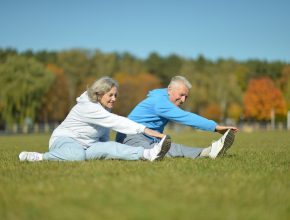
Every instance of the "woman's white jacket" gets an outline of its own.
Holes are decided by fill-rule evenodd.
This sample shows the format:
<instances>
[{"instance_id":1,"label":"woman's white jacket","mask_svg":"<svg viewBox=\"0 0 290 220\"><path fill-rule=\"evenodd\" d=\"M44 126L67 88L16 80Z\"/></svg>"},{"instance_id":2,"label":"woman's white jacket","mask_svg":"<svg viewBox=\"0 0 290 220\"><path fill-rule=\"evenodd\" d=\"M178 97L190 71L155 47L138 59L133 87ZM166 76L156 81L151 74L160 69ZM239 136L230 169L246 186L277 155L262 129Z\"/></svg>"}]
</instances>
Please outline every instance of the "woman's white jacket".
<instances>
[{"instance_id":1,"label":"woman's white jacket","mask_svg":"<svg viewBox=\"0 0 290 220\"><path fill-rule=\"evenodd\" d=\"M95 103L90 101L86 91L81 96L76 99L77 103L71 110L65 119L53 132L49 141L49 148L57 138L65 137L69 137L74 139L83 145L85 149L91 146L97 142L104 142L109 140L109 135L110 129L126 134L136 134L144 132L145 126L132 121L125 117L119 116L110 112L103 107L100 103Z\"/></svg>"}]
</instances>

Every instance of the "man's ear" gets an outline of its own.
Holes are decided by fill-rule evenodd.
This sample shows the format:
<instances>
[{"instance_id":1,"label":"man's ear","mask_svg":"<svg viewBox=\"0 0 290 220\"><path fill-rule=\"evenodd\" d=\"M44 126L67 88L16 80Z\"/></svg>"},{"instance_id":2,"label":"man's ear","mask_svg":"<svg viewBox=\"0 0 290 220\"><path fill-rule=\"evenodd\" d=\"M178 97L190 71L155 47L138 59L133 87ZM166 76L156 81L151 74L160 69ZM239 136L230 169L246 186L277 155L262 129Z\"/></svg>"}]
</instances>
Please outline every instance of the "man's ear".
<instances>
[{"instance_id":1,"label":"man's ear","mask_svg":"<svg viewBox=\"0 0 290 220\"><path fill-rule=\"evenodd\" d=\"M168 89L168 93L171 92L172 88L170 85L166 88Z\"/></svg>"}]
</instances>

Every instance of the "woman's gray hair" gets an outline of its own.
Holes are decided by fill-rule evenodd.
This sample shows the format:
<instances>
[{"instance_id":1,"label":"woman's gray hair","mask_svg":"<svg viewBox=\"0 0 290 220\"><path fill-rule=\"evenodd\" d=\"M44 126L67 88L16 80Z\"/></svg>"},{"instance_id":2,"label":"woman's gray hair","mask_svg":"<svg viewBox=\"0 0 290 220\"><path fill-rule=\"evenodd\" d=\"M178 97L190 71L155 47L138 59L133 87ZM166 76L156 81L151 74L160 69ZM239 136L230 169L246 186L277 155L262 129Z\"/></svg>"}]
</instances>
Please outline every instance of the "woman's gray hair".
<instances>
[{"instance_id":1,"label":"woman's gray hair","mask_svg":"<svg viewBox=\"0 0 290 220\"><path fill-rule=\"evenodd\" d=\"M182 83L189 89L193 88L192 87L191 83L184 77L182 76L176 76L172 77L172 78L169 85L170 86L174 87L175 86L181 82Z\"/></svg>"},{"instance_id":2,"label":"woman's gray hair","mask_svg":"<svg viewBox=\"0 0 290 220\"><path fill-rule=\"evenodd\" d=\"M99 102L99 100L104 94L108 92L114 87L118 88L119 86L117 82L111 78L106 76L104 76L94 82L91 86L87 88L87 93L90 100L91 101L95 103Z\"/></svg>"}]
</instances>

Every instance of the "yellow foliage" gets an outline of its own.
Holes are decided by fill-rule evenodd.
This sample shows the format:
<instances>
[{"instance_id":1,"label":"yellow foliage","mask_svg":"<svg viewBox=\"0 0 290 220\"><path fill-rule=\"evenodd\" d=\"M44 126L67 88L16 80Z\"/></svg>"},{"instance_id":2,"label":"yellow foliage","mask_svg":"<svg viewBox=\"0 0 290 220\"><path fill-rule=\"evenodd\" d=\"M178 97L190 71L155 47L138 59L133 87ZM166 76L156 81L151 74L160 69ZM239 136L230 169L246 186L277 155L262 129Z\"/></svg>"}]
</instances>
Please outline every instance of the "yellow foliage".
<instances>
[{"instance_id":1,"label":"yellow foliage","mask_svg":"<svg viewBox=\"0 0 290 220\"><path fill-rule=\"evenodd\" d=\"M228 117L236 121L237 122L240 118L242 114L242 107L237 103L231 103L229 106L227 113L228 113Z\"/></svg>"}]
</instances>

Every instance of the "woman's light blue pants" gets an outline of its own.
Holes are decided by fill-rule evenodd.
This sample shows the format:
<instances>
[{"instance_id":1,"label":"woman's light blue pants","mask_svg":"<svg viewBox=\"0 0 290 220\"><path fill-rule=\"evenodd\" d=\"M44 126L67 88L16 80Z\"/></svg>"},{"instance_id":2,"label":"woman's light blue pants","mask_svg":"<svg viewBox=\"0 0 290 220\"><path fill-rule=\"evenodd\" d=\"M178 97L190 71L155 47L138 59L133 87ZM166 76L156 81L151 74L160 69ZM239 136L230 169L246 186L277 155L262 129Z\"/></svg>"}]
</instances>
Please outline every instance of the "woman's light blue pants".
<instances>
[{"instance_id":1,"label":"woman's light blue pants","mask_svg":"<svg viewBox=\"0 0 290 220\"><path fill-rule=\"evenodd\" d=\"M48 152L44 153L44 160L65 161L80 161L85 160L104 159L108 159L131 160L139 160L143 157L144 147L133 147L115 142L111 141L107 142L98 142L93 145L87 149L84 149L83 145L71 138L66 137L62 137L57 139L50 148Z\"/></svg>"}]
</instances>

